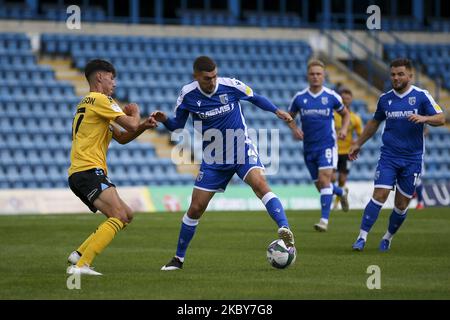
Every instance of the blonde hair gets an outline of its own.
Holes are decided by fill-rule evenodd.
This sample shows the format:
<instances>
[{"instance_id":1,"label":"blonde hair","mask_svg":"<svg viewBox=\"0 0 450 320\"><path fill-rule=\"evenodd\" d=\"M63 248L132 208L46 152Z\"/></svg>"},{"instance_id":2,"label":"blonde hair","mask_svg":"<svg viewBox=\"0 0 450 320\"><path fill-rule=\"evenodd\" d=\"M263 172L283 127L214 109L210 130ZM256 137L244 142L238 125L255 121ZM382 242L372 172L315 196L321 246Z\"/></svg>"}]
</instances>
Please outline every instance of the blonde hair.
<instances>
[{"instance_id":1,"label":"blonde hair","mask_svg":"<svg viewBox=\"0 0 450 320\"><path fill-rule=\"evenodd\" d=\"M316 60L312 60L308 62L307 69L308 71L311 67L315 66L319 66L323 68L325 71L325 64L320 60L314 59Z\"/></svg>"}]
</instances>

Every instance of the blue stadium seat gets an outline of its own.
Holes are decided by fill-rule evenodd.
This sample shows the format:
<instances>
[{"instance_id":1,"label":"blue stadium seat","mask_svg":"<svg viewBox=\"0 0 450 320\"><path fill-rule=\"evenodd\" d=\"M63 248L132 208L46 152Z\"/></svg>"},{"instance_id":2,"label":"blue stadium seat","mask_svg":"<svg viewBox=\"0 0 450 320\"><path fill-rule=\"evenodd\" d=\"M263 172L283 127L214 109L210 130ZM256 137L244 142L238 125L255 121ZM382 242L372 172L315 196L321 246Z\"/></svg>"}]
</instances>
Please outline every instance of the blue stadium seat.
<instances>
[{"instance_id":1,"label":"blue stadium seat","mask_svg":"<svg viewBox=\"0 0 450 320\"><path fill-rule=\"evenodd\" d=\"M88 60L100 56L107 58L115 64L118 71L118 84L116 95L121 101L134 101L140 104L143 114L147 114L156 108L172 113L181 86L191 81L191 63L197 54L213 54L220 66L221 74L236 77L250 85L258 93L266 95L277 105L286 108L295 92L306 86L305 67L313 49L303 41L277 40L219 39L170 37L161 38L121 36L42 34L41 39L43 53L72 56L76 67L83 69ZM71 85L57 80L51 68L37 65L35 56L31 52L29 39L23 34L6 41L0 34L0 137L0 187L66 187L66 171L69 164L71 141L71 127L74 108L79 101ZM170 159L158 158L152 145L135 142L123 146L113 142L109 151L110 175L114 182L121 185L151 184L156 185L192 185L193 176L178 173ZM287 126L281 126L277 118L254 107L250 103L242 102L243 110L250 128L278 128L282 145L279 175L269 177L269 181L288 184L309 183L309 174L304 164L302 144L293 140ZM381 141L379 133L364 146L360 161L356 163L350 179L372 179ZM442 70L450 67L445 64L450 55L448 46L417 46L413 49L403 46L385 45L386 54L412 52L417 59L432 59L443 65ZM449 156L448 147L443 147L442 141L450 142L448 130L431 132L426 145L435 150L431 154L431 176L436 175L437 170L449 170L446 160ZM290 16L261 17L266 24L285 26L294 22ZM365 122L372 117L364 103L355 101L354 110L360 113ZM17 172L3 170L7 163L18 167L34 180L17 178ZM217 14L214 19L197 15L195 19L208 19L209 23L228 23L226 15ZM94 14L86 19L101 19L101 12L98 17ZM429 72L440 70L432 63ZM193 132L191 119L186 126ZM238 61L229 55L239 56ZM165 129L160 126L159 132Z\"/></svg>"}]
</instances>

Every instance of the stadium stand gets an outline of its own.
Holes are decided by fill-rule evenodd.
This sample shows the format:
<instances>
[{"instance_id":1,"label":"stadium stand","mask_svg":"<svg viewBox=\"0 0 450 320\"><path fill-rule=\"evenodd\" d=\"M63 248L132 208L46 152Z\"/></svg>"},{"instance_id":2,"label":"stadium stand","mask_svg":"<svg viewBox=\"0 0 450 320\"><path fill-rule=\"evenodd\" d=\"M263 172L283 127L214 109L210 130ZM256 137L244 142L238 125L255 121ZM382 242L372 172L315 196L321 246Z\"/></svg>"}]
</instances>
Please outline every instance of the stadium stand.
<instances>
[{"instance_id":1,"label":"stadium stand","mask_svg":"<svg viewBox=\"0 0 450 320\"><path fill-rule=\"evenodd\" d=\"M309 45L301 41L283 41L224 39L172 38L155 38L112 36L63 36L56 34L45 34L41 37L44 53L53 54L70 54L76 67L82 69L87 61L100 55L108 59L117 67L119 84L116 94L119 100L137 102L145 115L158 108L171 114L181 86L191 81L191 65L196 56L203 54L214 56L220 68L222 76L235 77L245 82L258 92L271 98L277 105L286 108L295 92L306 85L305 81L306 63L312 53ZM296 155L296 166L303 174L289 175L290 167L286 167L286 174L268 177L275 183L287 183L294 184L308 181L298 143L292 141L288 127L281 127L281 139L288 148L280 156ZM258 129L279 126L278 121L272 114L263 112L244 101L244 112L250 128ZM232 52L239 54L239 60L229 58ZM188 128L193 132L193 126L189 123ZM123 51L132 53L124 56Z\"/></svg>"},{"instance_id":2,"label":"stadium stand","mask_svg":"<svg viewBox=\"0 0 450 320\"><path fill-rule=\"evenodd\" d=\"M412 44L404 43L399 44L385 44L384 49L387 59L391 59L398 56L407 56L421 64L423 68L429 76L435 79L440 79L442 84L445 88L450 89L450 44L444 44L416 43Z\"/></svg>"},{"instance_id":3,"label":"stadium stand","mask_svg":"<svg viewBox=\"0 0 450 320\"><path fill-rule=\"evenodd\" d=\"M190 81L191 63L198 54L210 54L216 58L223 76L233 76L247 83L256 91L271 98L278 105L286 109L294 93L305 86L305 66L312 53L311 47L303 41L219 39L126 37L122 36L42 34L42 53L70 56L77 68L82 69L88 60L100 56L113 62L118 70L118 88L116 94L121 101L134 101L140 105L144 115L157 108L171 113L181 86ZM5 188L66 187L66 171L68 164L70 148L70 132L73 109L79 100L70 84L57 80L50 68L36 64L36 56L31 53L29 41L25 34L9 34L0 35L0 42L3 48L0 55L0 106L3 117L1 121L0 158L2 162L0 173L0 187ZM191 184L193 176L179 173L170 159L158 158L152 145L137 142L120 147L114 142L109 153L110 176L121 185ZM300 144L294 141L288 128L280 125L272 114L263 112L245 101L243 107L249 127L256 129L279 127L280 131L281 156L279 173L268 177L272 184L296 184L309 182ZM427 145L430 163L427 167L427 177L434 180L447 178L450 168L445 160L449 153L450 134L447 129L433 129ZM371 180L381 142L379 132L374 139L368 142L359 162L355 162L350 180ZM371 116L364 102L356 100L353 109L361 115L365 123ZM240 60L228 59L230 52L238 52ZM193 132L191 121L187 126Z\"/></svg>"},{"instance_id":4,"label":"stadium stand","mask_svg":"<svg viewBox=\"0 0 450 320\"><path fill-rule=\"evenodd\" d=\"M38 63L38 55L54 58L61 56L71 60L73 67L81 71L90 59L99 57L109 59L118 69L116 97L121 102L137 102L144 116L156 109L171 113L182 85L191 81L191 64L197 55L211 55L218 63L220 76L235 77L245 82L257 92L268 97L279 107L286 109L295 92L307 86L305 79L307 61L318 53L309 43L300 40L196 37L192 36L168 37L129 35L78 34L70 33L40 33L38 52L33 51L28 33L0 33L0 113L0 188L20 188L67 187L66 172L69 160L73 111L80 98L71 82L57 78L53 68ZM325 13L326 6L313 17L308 12L313 12L316 4L305 0L310 6L293 8L290 2L275 8L260 1L253 7L228 8L204 7L191 8L185 1L174 12L171 22L184 26L248 26L267 28L277 27L288 28L313 27L327 26L365 28L365 24L357 24L361 17L356 13ZM192 185L193 174L184 174L167 158L162 157L151 142L137 141L121 147L113 141L109 154L110 177L120 185ZM243 102L243 108L249 128L279 128L281 153L279 173L267 177L272 184L290 184L311 183L304 163L301 143L294 141L288 128L282 125L274 115L260 110L249 103ZM440 78L443 86L450 90L450 44L402 43L383 43L385 61L401 56L407 56L420 63L427 75L434 79ZM447 128L431 128L427 143L427 179L438 181L450 178L450 134ZM435 10L436 17L419 19L410 15L399 14L394 4L380 22L384 31L417 31L427 29L434 31L450 31L450 19ZM1 3L0 19L63 21L67 18L66 7L61 7L61 3L41 3L33 9L30 3ZM350 181L366 181L372 179L381 143L381 130L364 147L360 160L353 164ZM82 20L93 22L121 22L112 1L106 6L89 6L89 10L82 10ZM352 109L360 114L364 122L370 120L374 106L356 98ZM155 7L152 21L163 21L167 10ZM139 12L131 10L128 22L139 21ZM186 126L193 133L193 124L190 120ZM166 134L165 130L160 127L157 134ZM335 83L329 81L326 86L333 87ZM193 150L194 156L199 157L198 150ZM232 183L242 183L238 178Z\"/></svg>"},{"instance_id":5,"label":"stadium stand","mask_svg":"<svg viewBox=\"0 0 450 320\"><path fill-rule=\"evenodd\" d=\"M0 56L0 110L2 114L0 129L0 157L2 165L0 169L0 188L43 188L66 187L71 141L71 128L74 108L79 101L71 85L56 79L51 68L37 64L35 55L31 52L28 38L23 34L0 34L1 51ZM191 183L192 176L177 173L175 167L170 160L155 158L154 148L150 145L137 142L120 147L121 151L117 153L118 144L113 142L109 153L111 175L123 185L168 184L180 184ZM133 165L129 164L129 159L133 159ZM164 175L164 179L157 179Z\"/></svg>"}]
</instances>

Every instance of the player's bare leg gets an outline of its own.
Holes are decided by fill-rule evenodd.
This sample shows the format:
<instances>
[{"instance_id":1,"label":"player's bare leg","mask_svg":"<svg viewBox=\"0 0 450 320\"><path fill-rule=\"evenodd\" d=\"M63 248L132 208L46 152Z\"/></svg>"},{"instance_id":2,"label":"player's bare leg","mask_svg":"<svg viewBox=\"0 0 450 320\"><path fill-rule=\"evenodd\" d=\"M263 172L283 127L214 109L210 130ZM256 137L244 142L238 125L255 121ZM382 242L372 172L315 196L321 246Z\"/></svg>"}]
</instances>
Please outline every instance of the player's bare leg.
<instances>
[{"instance_id":1,"label":"player's bare leg","mask_svg":"<svg viewBox=\"0 0 450 320\"><path fill-rule=\"evenodd\" d=\"M199 220L205 211L215 192L211 192L195 188L193 190L191 203L189 208L183 217L182 220L179 236L176 254L168 263L160 269L164 271L170 271L182 269L185 255L187 248L195 233Z\"/></svg>"},{"instance_id":2,"label":"player's bare leg","mask_svg":"<svg viewBox=\"0 0 450 320\"><path fill-rule=\"evenodd\" d=\"M348 173L344 172L340 172L339 175L338 180L338 184L340 187L344 187L346 184L347 179L348 175Z\"/></svg>"},{"instance_id":3,"label":"player's bare leg","mask_svg":"<svg viewBox=\"0 0 450 320\"><path fill-rule=\"evenodd\" d=\"M338 185L343 191L343 196L340 197L340 199L341 207L344 212L348 212L349 208L348 196L349 190L345 185L347 180L348 174L347 172L340 172L339 175L338 181Z\"/></svg>"},{"instance_id":4,"label":"player's bare leg","mask_svg":"<svg viewBox=\"0 0 450 320\"><path fill-rule=\"evenodd\" d=\"M334 170L333 171L331 181L334 185L339 178L340 174L338 171ZM338 205L340 201L340 197L338 196L336 196L333 205L332 210L336 210L338 209Z\"/></svg>"},{"instance_id":5,"label":"player's bare leg","mask_svg":"<svg viewBox=\"0 0 450 320\"><path fill-rule=\"evenodd\" d=\"M268 213L277 224L279 228L278 233L279 238L283 240L287 247L293 247L295 243L294 236L290 228L282 205L280 201L277 197L271 190L266 180L263 169L258 168L254 168L247 173L244 180L251 187L258 198L262 201L266 208Z\"/></svg>"},{"instance_id":6,"label":"player's bare leg","mask_svg":"<svg viewBox=\"0 0 450 320\"><path fill-rule=\"evenodd\" d=\"M128 222L127 224L131 223L134 217L134 213L132 209L119 197L119 200L125 212L126 216L128 220Z\"/></svg>"}]
</instances>

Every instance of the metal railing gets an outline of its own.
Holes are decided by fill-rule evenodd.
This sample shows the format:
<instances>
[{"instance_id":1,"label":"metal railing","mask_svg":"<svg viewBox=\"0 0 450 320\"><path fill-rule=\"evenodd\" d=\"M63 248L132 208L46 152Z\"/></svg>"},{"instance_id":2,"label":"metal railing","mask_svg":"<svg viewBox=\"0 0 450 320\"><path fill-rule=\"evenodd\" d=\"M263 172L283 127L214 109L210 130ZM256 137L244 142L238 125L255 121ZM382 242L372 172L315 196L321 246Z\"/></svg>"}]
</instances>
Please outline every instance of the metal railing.
<instances>
[{"instance_id":1,"label":"metal railing","mask_svg":"<svg viewBox=\"0 0 450 320\"><path fill-rule=\"evenodd\" d=\"M344 42L339 41L335 39L330 31L326 30L322 30L322 33L327 37L328 43L328 52L334 58L333 45L337 46L346 53L349 57L346 62L347 67L353 72L355 71L354 65L354 61L361 60L354 52L354 49L358 48L364 52L367 71L367 81L369 86L374 86L375 69L380 68L388 68L384 60L378 55L371 50L368 49L366 44L363 43L347 31L341 29L340 34L346 37Z\"/></svg>"},{"instance_id":2,"label":"metal railing","mask_svg":"<svg viewBox=\"0 0 450 320\"><path fill-rule=\"evenodd\" d=\"M415 75L415 81L418 85L422 86L421 81L421 75L422 73L426 74L424 67L420 61L412 61L415 69L416 70ZM393 32L391 31L385 31L384 34L391 38L392 42L397 45L402 45L407 46L411 43L406 42ZM437 102L440 98L442 83L442 79L439 77L435 79L429 79L435 83L435 88L433 96ZM376 48L383 48L382 52L384 52L384 46L386 43L381 40L379 36L379 32L375 32L371 31L372 32L368 32L368 36L376 42ZM382 54L380 57L387 64L389 64L389 60L388 62Z\"/></svg>"}]
</instances>

